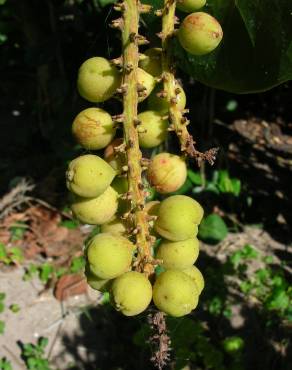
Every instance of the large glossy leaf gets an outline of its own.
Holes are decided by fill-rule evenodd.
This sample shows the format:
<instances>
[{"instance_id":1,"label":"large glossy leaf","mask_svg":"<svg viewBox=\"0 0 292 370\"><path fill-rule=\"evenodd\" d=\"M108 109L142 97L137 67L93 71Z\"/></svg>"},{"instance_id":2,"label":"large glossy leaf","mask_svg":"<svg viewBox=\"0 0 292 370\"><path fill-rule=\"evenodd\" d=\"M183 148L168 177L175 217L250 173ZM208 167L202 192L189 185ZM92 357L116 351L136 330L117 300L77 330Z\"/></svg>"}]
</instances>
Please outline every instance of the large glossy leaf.
<instances>
[{"instance_id":1,"label":"large glossy leaf","mask_svg":"<svg viewBox=\"0 0 292 370\"><path fill-rule=\"evenodd\" d=\"M221 24L224 32L224 38L219 48L207 56L196 57L186 53L176 41L175 52L181 68L201 82L213 87L237 93L257 92L269 89L292 78L292 0L209 0L207 11L215 16Z\"/></svg>"}]
</instances>

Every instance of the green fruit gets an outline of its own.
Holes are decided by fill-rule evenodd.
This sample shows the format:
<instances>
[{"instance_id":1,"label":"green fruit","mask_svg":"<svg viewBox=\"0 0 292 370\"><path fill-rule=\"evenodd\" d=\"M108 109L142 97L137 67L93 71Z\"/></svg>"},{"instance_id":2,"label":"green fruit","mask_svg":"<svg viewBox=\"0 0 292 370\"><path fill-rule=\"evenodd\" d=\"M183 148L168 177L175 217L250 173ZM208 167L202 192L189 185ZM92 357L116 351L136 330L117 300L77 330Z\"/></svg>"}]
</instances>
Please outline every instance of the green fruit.
<instances>
[{"instance_id":1,"label":"green fruit","mask_svg":"<svg viewBox=\"0 0 292 370\"><path fill-rule=\"evenodd\" d=\"M183 195L173 195L162 201L158 210L158 217L154 226L156 231L163 237L169 240L176 241L184 240L192 238L196 236L198 231L198 225L201 221L203 216L203 209L199 203L190 197Z\"/></svg>"},{"instance_id":2,"label":"green fruit","mask_svg":"<svg viewBox=\"0 0 292 370\"><path fill-rule=\"evenodd\" d=\"M111 185L119 195L125 194L128 190L128 181L126 177L116 177L113 181ZM120 197L119 199L118 212L120 214L122 214L128 211L130 206L130 205L129 201Z\"/></svg>"},{"instance_id":3,"label":"green fruit","mask_svg":"<svg viewBox=\"0 0 292 370\"><path fill-rule=\"evenodd\" d=\"M123 138L117 138L111 142L106 148L104 152L104 160L115 170L117 174L121 172L122 168L125 164L126 163L126 159L124 153L118 152L115 151L115 148L119 146L124 142Z\"/></svg>"},{"instance_id":4,"label":"green fruit","mask_svg":"<svg viewBox=\"0 0 292 370\"><path fill-rule=\"evenodd\" d=\"M95 155L87 154L78 157L69 163L68 169L66 173L66 184L68 189L74 193L80 196L85 197L96 197L102 194L111 183L116 174L112 167L101 158Z\"/></svg>"},{"instance_id":5,"label":"green fruit","mask_svg":"<svg viewBox=\"0 0 292 370\"><path fill-rule=\"evenodd\" d=\"M147 176L150 185L154 187L157 192L164 194L170 193L175 191L179 189L184 183L187 177L187 167L185 161L181 157L168 153L161 153L153 157L148 167Z\"/></svg>"},{"instance_id":6,"label":"green fruit","mask_svg":"<svg viewBox=\"0 0 292 370\"><path fill-rule=\"evenodd\" d=\"M153 301L157 308L170 316L179 317L189 314L194 309L195 309L198 303L198 294L196 286L193 280L189 276L178 270L167 270L159 275L156 280L153 287Z\"/></svg>"},{"instance_id":7,"label":"green fruit","mask_svg":"<svg viewBox=\"0 0 292 370\"><path fill-rule=\"evenodd\" d=\"M168 112L169 108L169 103L166 98L156 96L158 95L156 94L163 90L163 87L160 83L160 85L156 87L150 95L148 99L148 109L150 110L159 111L160 113L164 113ZM185 108L186 104L186 96L184 91L177 81L176 80L175 87L176 89L180 89L180 91L178 95L176 95L177 101L177 106L179 110L183 110Z\"/></svg>"},{"instance_id":8,"label":"green fruit","mask_svg":"<svg viewBox=\"0 0 292 370\"><path fill-rule=\"evenodd\" d=\"M112 140L116 133L116 129L112 120L111 116L107 112L102 109L98 108L89 108L80 112L73 121L72 130L73 135L79 144L86 149L93 150L98 150L106 147Z\"/></svg>"},{"instance_id":9,"label":"green fruit","mask_svg":"<svg viewBox=\"0 0 292 370\"><path fill-rule=\"evenodd\" d=\"M78 73L77 86L80 95L85 99L91 102L97 103L98 102L102 102L108 99L115 93L116 89L120 86L121 80L121 75L115 66L110 63L107 59L100 57L94 57L85 61L81 66Z\"/></svg>"},{"instance_id":10,"label":"green fruit","mask_svg":"<svg viewBox=\"0 0 292 370\"><path fill-rule=\"evenodd\" d=\"M205 285L203 276L199 269L195 266L192 266L182 270L182 272L183 272L193 279L195 281L198 291L198 292L200 295Z\"/></svg>"},{"instance_id":11,"label":"green fruit","mask_svg":"<svg viewBox=\"0 0 292 370\"><path fill-rule=\"evenodd\" d=\"M107 233L121 235L123 236L127 234L127 231L125 223L120 219L116 218L106 223L101 226L101 232L103 233Z\"/></svg>"},{"instance_id":12,"label":"green fruit","mask_svg":"<svg viewBox=\"0 0 292 370\"><path fill-rule=\"evenodd\" d=\"M228 353L233 354L237 352L242 350L244 346L244 341L241 337L237 336L232 336L234 337L229 337L225 338L223 342L223 346L224 350Z\"/></svg>"},{"instance_id":13,"label":"green fruit","mask_svg":"<svg viewBox=\"0 0 292 370\"><path fill-rule=\"evenodd\" d=\"M122 313L127 316L132 316L137 315L142 312L147 308L151 301L152 297L152 287L147 277L143 274L135 271L130 271L132 272L127 272L115 279L112 285L111 292L112 300L116 309Z\"/></svg>"},{"instance_id":14,"label":"green fruit","mask_svg":"<svg viewBox=\"0 0 292 370\"><path fill-rule=\"evenodd\" d=\"M144 210L150 216L157 216L160 203L160 201L151 201L147 203L146 202ZM154 226L154 220L149 220L148 225L149 223L150 228L153 228Z\"/></svg>"},{"instance_id":15,"label":"green fruit","mask_svg":"<svg viewBox=\"0 0 292 370\"><path fill-rule=\"evenodd\" d=\"M86 198L78 196L74 196L71 206L72 211L75 217L79 219L82 222L88 224L101 225L111 220L117 211L118 207L118 194L113 188L109 186L102 194L95 198Z\"/></svg>"},{"instance_id":16,"label":"green fruit","mask_svg":"<svg viewBox=\"0 0 292 370\"><path fill-rule=\"evenodd\" d=\"M160 48L150 48L145 51L143 56L145 57L139 62L139 67L141 68L148 73L153 76L156 77L160 76L162 72L161 59L162 53L162 49Z\"/></svg>"},{"instance_id":17,"label":"green fruit","mask_svg":"<svg viewBox=\"0 0 292 370\"><path fill-rule=\"evenodd\" d=\"M143 95L139 96L138 98L138 102L141 102L147 98L155 87L156 81L154 77L140 68L138 68L137 72L137 76L138 86L142 86L146 89L144 90L143 91Z\"/></svg>"},{"instance_id":18,"label":"green fruit","mask_svg":"<svg viewBox=\"0 0 292 370\"><path fill-rule=\"evenodd\" d=\"M91 272L89 267L90 266L86 265L85 270L85 274L87 281L88 285L93 289L103 292L108 290L111 282L111 280L108 280L100 279Z\"/></svg>"},{"instance_id":19,"label":"green fruit","mask_svg":"<svg viewBox=\"0 0 292 370\"><path fill-rule=\"evenodd\" d=\"M157 259L162 260L161 266L167 269L176 269L181 270L190 267L194 264L198 257L199 253L199 242L197 238L193 238L182 241L178 241L174 242L164 240L159 246L156 256Z\"/></svg>"},{"instance_id":20,"label":"green fruit","mask_svg":"<svg viewBox=\"0 0 292 370\"><path fill-rule=\"evenodd\" d=\"M146 111L139 114L138 118L141 122L138 129L139 143L142 148L151 148L155 147L159 145L165 141L167 135L168 121L167 119L163 119L162 115L158 112L152 111Z\"/></svg>"},{"instance_id":21,"label":"green fruit","mask_svg":"<svg viewBox=\"0 0 292 370\"><path fill-rule=\"evenodd\" d=\"M206 0L178 0L176 5L178 9L184 12L190 13L198 10L205 6L206 2Z\"/></svg>"},{"instance_id":22,"label":"green fruit","mask_svg":"<svg viewBox=\"0 0 292 370\"><path fill-rule=\"evenodd\" d=\"M218 46L221 41L223 36L223 32L221 27L217 20L209 14L202 12L194 12L196 13L189 14L183 21L179 29L178 34L178 39L182 47L188 52L193 55L202 55L207 54L214 50Z\"/></svg>"},{"instance_id":23,"label":"green fruit","mask_svg":"<svg viewBox=\"0 0 292 370\"><path fill-rule=\"evenodd\" d=\"M112 279L122 274L130 269L132 258L132 254L135 247L129 240L121 236L109 234L110 233L101 233L92 238L87 249L87 258L91 272L99 278L102 279Z\"/></svg>"}]
</instances>

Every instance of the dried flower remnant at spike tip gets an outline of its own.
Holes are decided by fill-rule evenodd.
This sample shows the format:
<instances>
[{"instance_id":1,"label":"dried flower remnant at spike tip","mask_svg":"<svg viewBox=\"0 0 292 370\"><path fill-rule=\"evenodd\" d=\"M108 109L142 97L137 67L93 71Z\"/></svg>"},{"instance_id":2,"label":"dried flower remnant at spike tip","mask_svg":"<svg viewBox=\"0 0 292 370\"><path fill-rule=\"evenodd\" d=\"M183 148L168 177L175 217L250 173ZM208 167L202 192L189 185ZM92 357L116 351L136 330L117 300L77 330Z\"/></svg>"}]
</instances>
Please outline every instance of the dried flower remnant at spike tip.
<instances>
[{"instance_id":1,"label":"dried flower remnant at spike tip","mask_svg":"<svg viewBox=\"0 0 292 370\"><path fill-rule=\"evenodd\" d=\"M161 266L167 269L176 269L181 270L190 267L194 264L198 257L199 253L199 242L197 238L192 238L182 241L167 241L165 240L159 245L156 257L158 260L162 260Z\"/></svg>"},{"instance_id":2,"label":"dried flower remnant at spike tip","mask_svg":"<svg viewBox=\"0 0 292 370\"><path fill-rule=\"evenodd\" d=\"M111 220L115 214L118 208L118 194L113 188L109 186L102 194L95 198L86 198L74 195L71 207L74 216L82 222L86 224L101 225Z\"/></svg>"},{"instance_id":3,"label":"dried flower remnant at spike tip","mask_svg":"<svg viewBox=\"0 0 292 370\"><path fill-rule=\"evenodd\" d=\"M205 6L206 2L206 0L178 0L176 5L178 9L184 12L190 13L198 10Z\"/></svg>"},{"instance_id":4,"label":"dried flower remnant at spike tip","mask_svg":"<svg viewBox=\"0 0 292 370\"><path fill-rule=\"evenodd\" d=\"M105 101L111 97L112 97L116 90L120 85L121 81L121 76L119 72L115 66L110 63L107 59L100 57L94 57L85 61L81 66L78 73L77 86L79 93L82 97L90 102L96 103Z\"/></svg>"},{"instance_id":5,"label":"dried flower remnant at spike tip","mask_svg":"<svg viewBox=\"0 0 292 370\"><path fill-rule=\"evenodd\" d=\"M147 175L149 182L155 189L158 192L164 194L170 193L178 190L184 183L187 177L187 168L184 159L176 155L168 153L161 153L155 156L154 156L150 163L148 168Z\"/></svg>"},{"instance_id":6,"label":"dried flower remnant at spike tip","mask_svg":"<svg viewBox=\"0 0 292 370\"><path fill-rule=\"evenodd\" d=\"M190 197L183 195L173 195L162 201L158 210L158 217L154 226L157 233L168 240L175 241L190 239L196 236L198 232L198 228L203 216L203 209L199 203Z\"/></svg>"},{"instance_id":7,"label":"dried flower remnant at spike tip","mask_svg":"<svg viewBox=\"0 0 292 370\"><path fill-rule=\"evenodd\" d=\"M72 129L72 133L77 142L85 149L93 150L97 150L105 148L112 140L115 136L116 130L114 123L109 113L99 108L87 108L79 113L76 117L73 122Z\"/></svg>"},{"instance_id":8,"label":"dried flower remnant at spike tip","mask_svg":"<svg viewBox=\"0 0 292 370\"><path fill-rule=\"evenodd\" d=\"M101 158L95 155L87 154L78 157L70 162L68 169L66 173L66 184L68 189L79 196L91 198L92 197L96 197L102 194L111 183L116 174L112 167L106 162Z\"/></svg>"},{"instance_id":9,"label":"dried flower remnant at spike tip","mask_svg":"<svg viewBox=\"0 0 292 370\"><path fill-rule=\"evenodd\" d=\"M219 23L215 18L208 14L203 12L197 12L188 15L183 21L179 28L178 35L178 39L182 47L188 52L193 55L202 55L207 54L214 50L218 46L221 41L223 36L223 32L221 27Z\"/></svg>"},{"instance_id":10,"label":"dried flower remnant at spike tip","mask_svg":"<svg viewBox=\"0 0 292 370\"><path fill-rule=\"evenodd\" d=\"M159 275L156 280L153 287L153 300L156 307L167 314L174 317L180 317L188 314L195 309L198 303L198 299L199 295L194 281L186 274L178 270L167 270Z\"/></svg>"},{"instance_id":11,"label":"dried flower remnant at spike tip","mask_svg":"<svg viewBox=\"0 0 292 370\"><path fill-rule=\"evenodd\" d=\"M138 118L141 122L138 128L139 143L142 148L152 148L157 146L164 142L166 138L167 134L168 120L163 118L159 112L153 111L146 111L139 114Z\"/></svg>"},{"instance_id":12,"label":"dried flower remnant at spike tip","mask_svg":"<svg viewBox=\"0 0 292 370\"><path fill-rule=\"evenodd\" d=\"M87 258L89 265L90 271L100 279L111 279L117 277L130 269L130 267L132 260L132 255L135 247L127 238L120 236L107 233L101 233L92 238L87 249Z\"/></svg>"},{"instance_id":13,"label":"dried flower remnant at spike tip","mask_svg":"<svg viewBox=\"0 0 292 370\"><path fill-rule=\"evenodd\" d=\"M127 316L132 316L137 315L142 312L147 308L151 301L152 297L152 287L147 277L142 273L131 271L124 274L115 279L112 285L111 290L111 297L113 302L116 309L120 311Z\"/></svg>"}]
</instances>

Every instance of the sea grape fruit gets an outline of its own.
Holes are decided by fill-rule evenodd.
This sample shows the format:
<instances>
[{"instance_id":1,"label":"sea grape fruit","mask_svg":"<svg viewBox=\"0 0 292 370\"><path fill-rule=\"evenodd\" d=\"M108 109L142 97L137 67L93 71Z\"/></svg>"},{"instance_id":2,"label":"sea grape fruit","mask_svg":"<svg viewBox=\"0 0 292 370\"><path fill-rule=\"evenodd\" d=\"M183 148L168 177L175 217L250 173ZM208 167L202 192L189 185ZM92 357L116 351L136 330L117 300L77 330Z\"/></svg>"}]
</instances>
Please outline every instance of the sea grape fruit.
<instances>
[{"instance_id":1,"label":"sea grape fruit","mask_svg":"<svg viewBox=\"0 0 292 370\"><path fill-rule=\"evenodd\" d=\"M184 183L187 177L187 167L185 161L180 157L176 155L168 153L160 153L153 157L148 167L147 173L147 177L149 182L155 189L159 193L166 194L178 190Z\"/></svg>"},{"instance_id":2,"label":"sea grape fruit","mask_svg":"<svg viewBox=\"0 0 292 370\"><path fill-rule=\"evenodd\" d=\"M111 282L111 280L103 279L98 278L98 277L91 272L89 267L88 264L87 264L85 268L85 274L88 285L93 289L103 292L108 290Z\"/></svg>"},{"instance_id":3,"label":"sea grape fruit","mask_svg":"<svg viewBox=\"0 0 292 370\"><path fill-rule=\"evenodd\" d=\"M101 226L101 232L104 233L116 234L124 236L127 232L127 229L125 224L122 220L118 218L114 218L114 219L106 223Z\"/></svg>"},{"instance_id":4,"label":"sea grape fruit","mask_svg":"<svg viewBox=\"0 0 292 370\"><path fill-rule=\"evenodd\" d=\"M112 140L115 135L116 131L113 121L110 114L100 108L87 108L79 113L76 117L73 122L72 129L72 133L78 143L84 148L90 150L98 150L106 147Z\"/></svg>"},{"instance_id":5,"label":"sea grape fruit","mask_svg":"<svg viewBox=\"0 0 292 370\"><path fill-rule=\"evenodd\" d=\"M181 270L190 267L194 264L198 257L199 253L199 242L197 238L186 239L188 240L178 241L170 241L164 240L159 246L156 256L157 259L162 260L161 266L167 269L176 269Z\"/></svg>"},{"instance_id":6,"label":"sea grape fruit","mask_svg":"<svg viewBox=\"0 0 292 370\"><path fill-rule=\"evenodd\" d=\"M139 63L139 67L141 68L148 73L153 76L156 77L160 76L162 72L161 60L162 54L162 49L160 48L151 48L146 50L143 54L143 58Z\"/></svg>"},{"instance_id":7,"label":"sea grape fruit","mask_svg":"<svg viewBox=\"0 0 292 370\"><path fill-rule=\"evenodd\" d=\"M120 196L128 191L128 181L126 177L120 177L116 176L111 185L115 190L120 195L118 203L119 203L118 208L118 214L122 214L126 212L127 212L128 208L129 210L130 204L127 199L124 199Z\"/></svg>"},{"instance_id":8,"label":"sea grape fruit","mask_svg":"<svg viewBox=\"0 0 292 370\"><path fill-rule=\"evenodd\" d=\"M165 97L160 97L156 94L163 90L163 87L160 83L153 91L150 95L148 99L148 109L151 110L157 111L161 113L166 113L169 109L170 104L169 103ZM175 83L175 89L179 89L180 91L176 96L177 102L177 106L179 110L183 110L185 108L186 104L186 96L184 91L177 81Z\"/></svg>"},{"instance_id":9,"label":"sea grape fruit","mask_svg":"<svg viewBox=\"0 0 292 370\"><path fill-rule=\"evenodd\" d=\"M108 99L115 93L116 89L120 86L121 80L121 75L116 67L110 63L107 59L100 57L92 57L84 62L81 66L78 73L77 86L79 93L82 97L90 102L99 103L97 102L102 102Z\"/></svg>"},{"instance_id":10,"label":"sea grape fruit","mask_svg":"<svg viewBox=\"0 0 292 370\"><path fill-rule=\"evenodd\" d=\"M113 188L109 186L102 194L97 197L93 198L86 198L75 195L72 202L71 207L74 216L82 222L88 224L101 225L111 220L115 214L118 208L118 194Z\"/></svg>"},{"instance_id":11,"label":"sea grape fruit","mask_svg":"<svg viewBox=\"0 0 292 370\"><path fill-rule=\"evenodd\" d=\"M114 235L107 233L101 233L92 238L87 249L87 258L89 265L90 271L100 279L112 279L122 274L130 269L132 258L132 254L135 247L128 239L122 236Z\"/></svg>"},{"instance_id":12,"label":"sea grape fruit","mask_svg":"<svg viewBox=\"0 0 292 370\"><path fill-rule=\"evenodd\" d=\"M147 98L151 93L155 86L156 82L155 78L151 75L142 69L138 67L137 72L138 89L139 91L139 87L144 87L143 93L144 94L138 97L138 102L141 102Z\"/></svg>"},{"instance_id":13,"label":"sea grape fruit","mask_svg":"<svg viewBox=\"0 0 292 370\"><path fill-rule=\"evenodd\" d=\"M74 193L80 196L85 197L96 197L102 194L111 183L116 174L113 168L106 162L101 158L95 155L87 154L78 157L71 161L68 167L66 174L66 184L68 189Z\"/></svg>"},{"instance_id":14,"label":"sea grape fruit","mask_svg":"<svg viewBox=\"0 0 292 370\"><path fill-rule=\"evenodd\" d=\"M160 206L160 201L151 201L147 203L146 202L144 210L150 216L157 216L158 212L159 204ZM154 220L150 220L148 223L150 228L153 228L154 226Z\"/></svg>"},{"instance_id":15,"label":"sea grape fruit","mask_svg":"<svg viewBox=\"0 0 292 370\"><path fill-rule=\"evenodd\" d=\"M163 116L159 112L153 111L144 111L138 115L138 118L141 122L138 129L139 143L141 148L151 148L155 147L159 145L165 141L167 135L168 121L167 119L163 119Z\"/></svg>"},{"instance_id":16,"label":"sea grape fruit","mask_svg":"<svg viewBox=\"0 0 292 370\"><path fill-rule=\"evenodd\" d=\"M116 152L115 149L123 143L123 138L117 138L111 142L106 148L104 152L104 159L107 163L111 165L111 167L117 172L115 173L120 173L122 168L125 164L126 161L124 153L120 152Z\"/></svg>"},{"instance_id":17,"label":"sea grape fruit","mask_svg":"<svg viewBox=\"0 0 292 370\"><path fill-rule=\"evenodd\" d=\"M198 10L205 6L206 2L206 0L178 0L176 5L178 9L184 12L190 13Z\"/></svg>"},{"instance_id":18,"label":"sea grape fruit","mask_svg":"<svg viewBox=\"0 0 292 370\"><path fill-rule=\"evenodd\" d=\"M200 295L205 285L203 276L199 269L195 266L192 266L182 270L182 272L183 272L189 276L195 281L198 291L198 292Z\"/></svg>"},{"instance_id":19,"label":"sea grape fruit","mask_svg":"<svg viewBox=\"0 0 292 370\"><path fill-rule=\"evenodd\" d=\"M117 310L122 312L125 316L132 316L137 315L142 312L147 308L151 301L152 297L152 287L147 277L142 273L131 271L123 274L114 280L111 289L111 297L114 305Z\"/></svg>"},{"instance_id":20,"label":"sea grape fruit","mask_svg":"<svg viewBox=\"0 0 292 370\"><path fill-rule=\"evenodd\" d=\"M158 210L158 217L154 226L158 234L167 239L173 241L177 241L189 239L195 237L198 232L198 228L203 216L203 210L200 204L196 200L184 195L173 195L162 201Z\"/></svg>"},{"instance_id":21,"label":"sea grape fruit","mask_svg":"<svg viewBox=\"0 0 292 370\"><path fill-rule=\"evenodd\" d=\"M211 52L218 46L221 41L223 36L223 32L221 27L219 23L215 18L208 14L203 12L194 12L196 13L189 14L183 21L180 26L178 33L178 39L182 47L188 52L193 55L203 55Z\"/></svg>"},{"instance_id":22,"label":"sea grape fruit","mask_svg":"<svg viewBox=\"0 0 292 370\"><path fill-rule=\"evenodd\" d=\"M167 270L159 275L156 280L153 287L153 300L156 307L167 314L174 317L180 317L189 314L194 309L195 309L198 303L198 292L194 281L186 274L178 270Z\"/></svg>"}]
</instances>

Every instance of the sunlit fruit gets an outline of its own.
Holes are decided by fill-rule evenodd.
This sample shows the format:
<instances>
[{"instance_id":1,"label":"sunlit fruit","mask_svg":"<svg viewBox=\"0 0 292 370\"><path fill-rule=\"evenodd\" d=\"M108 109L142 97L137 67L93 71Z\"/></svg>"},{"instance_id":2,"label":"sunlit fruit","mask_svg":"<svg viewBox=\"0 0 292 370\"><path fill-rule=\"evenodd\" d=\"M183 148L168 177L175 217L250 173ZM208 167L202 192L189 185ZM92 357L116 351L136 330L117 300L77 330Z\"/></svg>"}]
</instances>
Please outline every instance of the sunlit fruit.
<instances>
[{"instance_id":1,"label":"sunlit fruit","mask_svg":"<svg viewBox=\"0 0 292 370\"><path fill-rule=\"evenodd\" d=\"M189 314L194 309L195 309L198 303L198 292L194 281L186 274L178 270L167 270L159 275L156 280L153 287L153 300L156 307L170 316L179 317Z\"/></svg>"},{"instance_id":2,"label":"sunlit fruit","mask_svg":"<svg viewBox=\"0 0 292 370\"><path fill-rule=\"evenodd\" d=\"M111 165L111 167L117 172L115 173L120 173L123 166L125 165L126 161L125 154L121 152L116 151L115 148L119 147L123 142L123 138L117 138L111 142L106 148L104 152L104 159L107 163Z\"/></svg>"},{"instance_id":3,"label":"sunlit fruit","mask_svg":"<svg viewBox=\"0 0 292 370\"><path fill-rule=\"evenodd\" d=\"M72 133L74 137L79 144L86 149L91 150L98 150L106 147L112 140L115 135L116 131L111 115L102 109L98 108L87 108L79 113L76 117L73 122L72 129Z\"/></svg>"},{"instance_id":4,"label":"sunlit fruit","mask_svg":"<svg viewBox=\"0 0 292 370\"><path fill-rule=\"evenodd\" d=\"M192 266L182 270L182 272L186 273L189 276L194 280L198 289L198 292L200 295L205 285L203 276L199 269L195 266Z\"/></svg>"},{"instance_id":5,"label":"sunlit fruit","mask_svg":"<svg viewBox=\"0 0 292 370\"><path fill-rule=\"evenodd\" d=\"M157 77L161 75L162 71L161 61L162 53L162 49L160 48L151 48L146 50L143 54L143 58L141 59L138 66L148 73L155 77Z\"/></svg>"},{"instance_id":6,"label":"sunlit fruit","mask_svg":"<svg viewBox=\"0 0 292 370\"><path fill-rule=\"evenodd\" d=\"M176 269L181 270L190 267L194 264L198 257L199 253L199 243L198 239L193 237L193 238L181 241L170 241L164 240L159 246L156 256L157 259L162 260L161 266L167 269Z\"/></svg>"},{"instance_id":7,"label":"sunlit fruit","mask_svg":"<svg viewBox=\"0 0 292 370\"><path fill-rule=\"evenodd\" d=\"M147 98L151 93L155 86L156 82L155 78L151 75L142 69L138 67L137 72L138 90L140 91L140 95L138 98L138 102L141 102Z\"/></svg>"},{"instance_id":8,"label":"sunlit fruit","mask_svg":"<svg viewBox=\"0 0 292 370\"><path fill-rule=\"evenodd\" d=\"M163 85L161 84L156 87L150 95L148 99L148 109L156 111L158 111L161 113L166 113L169 109L170 104L169 103L166 97L161 97L157 96L157 93L161 92L163 89ZM179 110L183 110L185 108L186 104L186 96L184 91L177 81L175 83L175 89L178 89L179 93L176 96L177 103L177 107Z\"/></svg>"},{"instance_id":9,"label":"sunlit fruit","mask_svg":"<svg viewBox=\"0 0 292 370\"><path fill-rule=\"evenodd\" d=\"M206 4L206 0L178 0L176 4L177 8L182 11L185 12L190 13L198 10L202 8Z\"/></svg>"},{"instance_id":10,"label":"sunlit fruit","mask_svg":"<svg viewBox=\"0 0 292 370\"><path fill-rule=\"evenodd\" d=\"M106 233L122 235L122 236L126 234L127 233L127 229L125 223L122 219L118 218L114 218L114 219L106 223L101 226L101 231L102 233Z\"/></svg>"},{"instance_id":11,"label":"sunlit fruit","mask_svg":"<svg viewBox=\"0 0 292 370\"><path fill-rule=\"evenodd\" d=\"M115 93L116 89L120 86L121 80L121 75L116 67L110 63L107 59L100 57L92 57L84 62L81 66L78 73L77 86L80 95L85 99L91 102L96 102L94 103L102 102L108 99Z\"/></svg>"},{"instance_id":12,"label":"sunlit fruit","mask_svg":"<svg viewBox=\"0 0 292 370\"><path fill-rule=\"evenodd\" d=\"M101 225L111 220L115 214L118 208L118 194L113 188L109 186L102 194L97 197L93 198L86 198L75 195L72 202L71 207L74 216L82 222L88 224Z\"/></svg>"},{"instance_id":13,"label":"sunlit fruit","mask_svg":"<svg viewBox=\"0 0 292 370\"><path fill-rule=\"evenodd\" d=\"M107 233L101 233L92 238L87 249L87 258L91 272L101 279L112 279L122 274L130 269L133 251L135 247L127 238L120 236Z\"/></svg>"},{"instance_id":14,"label":"sunlit fruit","mask_svg":"<svg viewBox=\"0 0 292 370\"><path fill-rule=\"evenodd\" d=\"M167 136L168 120L163 118L163 116L159 112L153 111L144 111L138 115L138 119L142 122L141 123L138 128L139 143L141 148L152 148L157 146L164 142Z\"/></svg>"},{"instance_id":15,"label":"sunlit fruit","mask_svg":"<svg viewBox=\"0 0 292 370\"><path fill-rule=\"evenodd\" d=\"M202 55L207 54L214 50L218 46L221 41L223 36L223 32L221 26L217 20L209 14L202 12L197 12L190 14L185 18L180 26L178 33L178 39L182 47L188 52L193 55Z\"/></svg>"},{"instance_id":16,"label":"sunlit fruit","mask_svg":"<svg viewBox=\"0 0 292 370\"><path fill-rule=\"evenodd\" d=\"M127 316L132 316L137 315L142 312L147 308L151 301L152 297L152 287L147 277L143 274L135 271L125 273L114 280L111 288L111 292L112 300L116 309L122 313Z\"/></svg>"},{"instance_id":17,"label":"sunlit fruit","mask_svg":"<svg viewBox=\"0 0 292 370\"><path fill-rule=\"evenodd\" d=\"M87 154L78 157L70 162L68 169L66 173L66 184L68 189L74 193L80 196L85 197L96 197L102 194L111 183L116 174L113 168L106 162L101 158L95 155Z\"/></svg>"},{"instance_id":18,"label":"sunlit fruit","mask_svg":"<svg viewBox=\"0 0 292 370\"><path fill-rule=\"evenodd\" d=\"M154 187L156 191L160 193L165 194L178 190L184 183L187 177L187 169L186 164L183 158L173 154L167 153L161 153L153 157L148 167L147 173L147 177L150 185Z\"/></svg>"},{"instance_id":19,"label":"sunlit fruit","mask_svg":"<svg viewBox=\"0 0 292 370\"><path fill-rule=\"evenodd\" d=\"M200 204L196 200L184 195L173 195L162 201L158 210L158 217L154 226L156 231L163 237L169 240L176 241L189 239L195 237L198 231L198 226L202 219L203 215L203 210Z\"/></svg>"},{"instance_id":20,"label":"sunlit fruit","mask_svg":"<svg viewBox=\"0 0 292 370\"><path fill-rule=\"evenodd\" d=\"M87 265L85 268L85 274L88 285L93 289L103 292L108 290L111 282L111 280L101 279L94 275L90 270L89 266Z\"/></svg>"}]
</instances>

